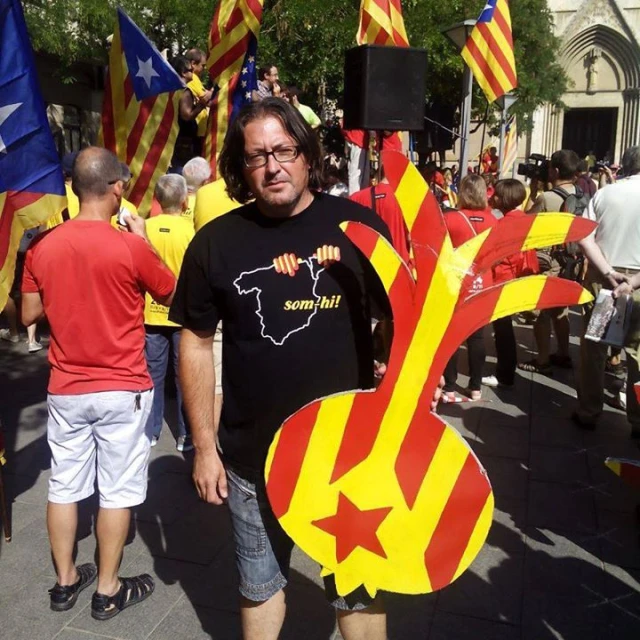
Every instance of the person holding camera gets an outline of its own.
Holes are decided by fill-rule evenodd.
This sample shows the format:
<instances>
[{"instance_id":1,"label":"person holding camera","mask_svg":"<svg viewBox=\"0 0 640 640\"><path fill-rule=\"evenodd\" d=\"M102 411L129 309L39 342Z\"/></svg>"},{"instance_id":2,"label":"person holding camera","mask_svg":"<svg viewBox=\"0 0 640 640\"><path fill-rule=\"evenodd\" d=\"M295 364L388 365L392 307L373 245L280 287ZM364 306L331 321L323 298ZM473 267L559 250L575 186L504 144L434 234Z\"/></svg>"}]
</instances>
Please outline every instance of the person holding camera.
<instances>
[{"instance_id":1,"label":"person holding camera","mask_svg":"<svg viewBox=\"0 0 640 640\"><path fill-rule=\"evenodd\" d=\"M569 344L570 328L568 307L558 307L540 311L534 325L534 334L538 351L537 357L517 366L524 371L552 375L552 365L571 369L572 363L569 353ZM579 157L573 150L559 150L552 154L548 167L548 176L553 188L542 193L536 200L529 213L554 212L568 212L581 216L586 206L586 196L576 185ZM552 277L576 278L579 265L576 249L565 246L560 248L554 247L538 251L540 274ZM551 332L553 326L557 342L557 351L551 354Z\"/></svg>"},{"instance_id":2,"label":"person holding camera","mask_svg":"<svg viewBox=\"0 0 640 640\"><path fill-rule=\"evenodd\" d=\"M154 581L148 574L127 578L117 576L130 522L130 508L145 502L150 441L145 430L153 399L153 388L144 357L143 292L148 290L158 303L171 304L176 279L154 251L146 236L144 219L132 213L126 220L130 233L120 233L111 226L110 219L120 209L126 177L116 155L104 149L91 146L79 153L72 170L73 189L80 202L79 216L37 237L26 253L22 290L22 320L28 325L46 316L51 328L49 359L51 367L47 401L48 413L47 435L52 457L47 510L47 525L58 581L49 592L51 610L64 612L75 605L79 593L97 579L97 589L92 598L91 616L102 621L112 617L125 607L139 603L153 593ZM74 553L78 516L77 503L94 494L97 479L99 506L96 527L98 543L98 569L91 563L75 566Z\"/></svg>"},{"instance_id":3,"label":"person holding camera","mask_svg":"<svg viewBox=\"0 0 640 640\"><path fill-rule=\"evenodd\" d=\"M625 178L600 189L590 203L584 217L597 222L599 227L579 244L589 262L584 286L596 296L602 288L615 289L615 295L633 294L633 307L630 326L624 345L628 370L626 408L632 438L640 438L640 406L635 394L634 385L640 381L640 291L634 290L640 282L640 202L640 145L628 149L623 155L622 167ZM578 406L571 418L583 429L594 429L603 408L604 396L604 377L608 346L588 340L583 337L581 341L579 374L578 379ZM584 328L588 326L593 304L585 307Z\"/></svg>"}]
</instances>

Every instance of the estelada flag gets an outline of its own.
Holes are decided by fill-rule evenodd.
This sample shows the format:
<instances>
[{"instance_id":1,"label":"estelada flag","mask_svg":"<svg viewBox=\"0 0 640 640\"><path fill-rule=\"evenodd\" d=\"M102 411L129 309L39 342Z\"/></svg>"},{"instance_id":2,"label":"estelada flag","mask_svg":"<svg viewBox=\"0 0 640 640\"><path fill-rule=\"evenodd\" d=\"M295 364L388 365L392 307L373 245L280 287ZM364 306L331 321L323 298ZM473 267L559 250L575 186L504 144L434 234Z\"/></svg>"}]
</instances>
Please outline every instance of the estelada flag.
<instances>
[{"instance_id":1,"label":"estelada flag","mask_svg":"<svg viewBox=\"0 0 640 640\"><path fill-rule=\"evenodd\" d=\"M209 54L207 62L210 78L218 90L211 107L204 154L211 164L213 175L217 178L217 163L230 123L238 109L244 104L251 101L251 91L256 88L255 67L255 58L262 17L264 0L220 0L213 17L209 37Z\"/></svg>"},{"instance_id":2,"label":"estelada flag","mask_svg":"<svg viewBox=\"0 0 640 640\"><path fill-rule=\"evenodd\" d=\"M401 0L362 0L360 11L360 19L357 37L357 45L372 44L408 47L409 44L402 13Z\"/></svg>"},{"instance_id":3,"label":"estelada flag","mask_svg":"<svg viewBox=\"0 0 640 640\"><path fill-rule=\"evenodd\" d=\"M111 46L99 137L99 144L114 152L131 170L132 178L127 197L144 216L150 211L154 188L159 177L166 173L172 157L178 133L178 117L179 101L185 85L183 81L153 44L123 10L118 7L116 25Z\"/></svg>"},{"instance_id":4,"label":"estelada flag","mask_svg":"<svg viewBox=\"0 0 640 640\"><path fill-rule=\"evenodd\" d=\"M17 251L25 230L38 226L64 209L66 205L64 182L59 159L46 115L45 105L40 92L34 61L21 3L17 0L0 0L0 310L4 307L13 282Z\"/></svg>"},{"instance_id":5,"label":"estelada flag","mask_svg":"<svg viewBox=\"0 0 640 640\"><path fill-rule=\"evenodd\" d=\"M485 5L461 53L462 57L470 68L476 80L490 103L518 86L510 14L508 0L487 0Z\"/></svg>"}]
</instances>

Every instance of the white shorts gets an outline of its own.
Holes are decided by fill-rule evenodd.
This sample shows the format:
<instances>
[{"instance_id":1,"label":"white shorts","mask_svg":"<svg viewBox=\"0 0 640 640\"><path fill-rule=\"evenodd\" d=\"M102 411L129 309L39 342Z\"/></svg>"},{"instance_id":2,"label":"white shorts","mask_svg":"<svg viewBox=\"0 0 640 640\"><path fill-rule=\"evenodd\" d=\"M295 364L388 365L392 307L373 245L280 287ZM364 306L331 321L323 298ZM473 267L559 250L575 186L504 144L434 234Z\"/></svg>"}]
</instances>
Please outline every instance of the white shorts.
<instances>
[{"instance_id":1,"label":"white shorts","mask_svg":"<svg viewBox=\"0 0 640 640\"><path fill-rule=\"evenodd\" d=\"M143 503L146 497L148 464L150 451L150 438L146 428L153 400L153 389L140 392L114 391L76 395L48 395L48 440L52 454L51 473L48 498L50 502L65 504L77 502L93 494L97 476L100 508L127 508Z\"/></svg>"},{"instance_id":2,"label":"white shorts","mask_svg":"<svg viewBox=\"0 0 640 640\"><path fill-rule=\"evenodd\" d=\"M222 347L223 349L222 340L222 323L219 323L214 334L213 347L214 364L215 374L215 395L222 395Z\"/></svg>"}]
</instances>

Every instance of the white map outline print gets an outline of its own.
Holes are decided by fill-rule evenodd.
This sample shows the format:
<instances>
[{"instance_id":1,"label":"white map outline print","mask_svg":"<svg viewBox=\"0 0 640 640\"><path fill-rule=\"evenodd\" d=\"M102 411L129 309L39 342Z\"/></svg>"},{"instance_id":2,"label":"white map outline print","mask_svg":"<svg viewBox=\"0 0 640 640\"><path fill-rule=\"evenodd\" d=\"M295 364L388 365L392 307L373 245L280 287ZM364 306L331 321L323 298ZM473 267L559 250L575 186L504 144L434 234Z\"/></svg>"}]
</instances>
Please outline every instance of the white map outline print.
<instances>
[{"instance_id":1,"label":"white map outline print","mask_svg":"<svg viewBox=\"0 0 640 640\"><path fill-rule=\"evenodd\" d=\"M267 267L262 267L246 272L241 273L234 281L233 284L240 295L246 295L256 292L257 306L256 314L260 321L262 337L268 339L276 346L282 346L287 339L292 335L309 327L312 320L318 312L318 304L315 304L313 311L308 318L305 324L289 332L279 341L275 339L267 333L262 313L262 308L261 295L263 292L261 288L254 286L249 289L243 289L238 283L243 277L252 275L259 272L265 271L275 270L275 266L271 265ZM318 271L314 271L312 260L316 260L315 256L299 261L300 266L305 265L308 267L310 275L313 281L313 286L311 294L316 301L320 301L320 297L316 292L317 287L320 274L325 270L323 266ZM283 274L282 277L291 277Z\"/></svg>"}]
</instances>

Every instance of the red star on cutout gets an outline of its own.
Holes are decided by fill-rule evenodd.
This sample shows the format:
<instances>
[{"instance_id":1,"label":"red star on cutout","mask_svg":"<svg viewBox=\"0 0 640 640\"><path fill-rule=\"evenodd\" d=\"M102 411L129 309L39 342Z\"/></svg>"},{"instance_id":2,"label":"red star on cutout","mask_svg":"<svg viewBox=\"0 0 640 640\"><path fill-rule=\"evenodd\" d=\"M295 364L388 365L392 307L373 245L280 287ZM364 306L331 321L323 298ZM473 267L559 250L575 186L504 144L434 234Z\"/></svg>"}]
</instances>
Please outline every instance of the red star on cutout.
<instances>
[{"instance_id":1,"label":"red star on cutout","mask_svg":"<svg viewBox=\"0 0 640 640\"><path fill-rule=\"evenodd\" d=\"M377 530L393 508L389 507L366 510L361 510L340 492L337 511L335 515L311 522L314 526L336 537L336 557L338 563L344 561L357 546L361 547L386 559L386 554L377 536Z\"/></svg>"}]
</instances>

